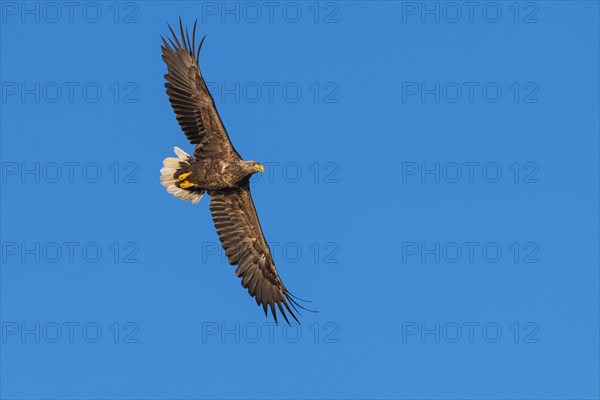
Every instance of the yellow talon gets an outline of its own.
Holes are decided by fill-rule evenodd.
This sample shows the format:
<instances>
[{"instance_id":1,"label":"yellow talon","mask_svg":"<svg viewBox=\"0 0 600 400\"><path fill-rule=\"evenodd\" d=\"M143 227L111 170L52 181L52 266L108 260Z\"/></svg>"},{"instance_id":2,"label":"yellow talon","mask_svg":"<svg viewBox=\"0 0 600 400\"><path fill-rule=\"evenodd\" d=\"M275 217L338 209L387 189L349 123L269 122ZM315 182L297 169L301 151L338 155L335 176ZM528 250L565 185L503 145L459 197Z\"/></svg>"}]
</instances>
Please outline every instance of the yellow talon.
<instances>
[{"instance_id":1,"label":"yellow talon","mask_svg":"<svg viewBox=\"0 0 600 400\"><path fill-rule=\"evenodd\" d=\"M180 181L184 181L187 177L191 175L191 172L187 172L189 173L186 173L179 175L178 180Z\"/></svg>"},{"instance_id":2,"label":"yellow talon","mask_svg":"<svg viewBox=\"0 0 600 400\"><path fill-rule=\"evenodd\" d=\"M186 180L186 181L181 182L179 185L179 187L185 189L197 186L195 184L190 182Z\"/></svg>"}]
</instances>

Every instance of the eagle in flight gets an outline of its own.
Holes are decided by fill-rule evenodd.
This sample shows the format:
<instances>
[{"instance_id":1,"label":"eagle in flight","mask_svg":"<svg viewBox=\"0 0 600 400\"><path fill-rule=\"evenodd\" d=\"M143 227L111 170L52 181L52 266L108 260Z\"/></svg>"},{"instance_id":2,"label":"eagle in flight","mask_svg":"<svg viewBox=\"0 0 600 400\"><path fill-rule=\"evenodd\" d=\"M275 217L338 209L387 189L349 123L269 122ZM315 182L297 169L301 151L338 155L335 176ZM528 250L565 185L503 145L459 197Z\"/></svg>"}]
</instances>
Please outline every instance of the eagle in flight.
<instances>
[{"instance_id":1,"label":"eagle in flight","mask_svg":"<svg viewBox=\"0 0 600 400\"><path fill-rule=\"evenodd\" d=\"M297 306L306 310L286 288L278 274L269 248L263 234L250 191L249 180L254 173L264 172L264 166L257 162L244 160L233 146L217 111L212 97L207 88L199 67L199 55L205 36L196 48L195 36L197 20L194 24L191 41L186 27L185 33L180 17L180 39L168 24L172 37L167 40L163 37L162 56L168 71L165 85L167 94L181 128L190 142L195 145L193 157L177 147L173 148L177 156L164 159L161 171L161 183L175 197L197 204L206 192L211 197L210 209L215 227L230 264L237 265L236 274L241 280L242 285L264 310L266 316L269 308L277 323L276 305L289 325L285 310L299 323L294 311L298 312Z\"/></svg>"}]
</instances>

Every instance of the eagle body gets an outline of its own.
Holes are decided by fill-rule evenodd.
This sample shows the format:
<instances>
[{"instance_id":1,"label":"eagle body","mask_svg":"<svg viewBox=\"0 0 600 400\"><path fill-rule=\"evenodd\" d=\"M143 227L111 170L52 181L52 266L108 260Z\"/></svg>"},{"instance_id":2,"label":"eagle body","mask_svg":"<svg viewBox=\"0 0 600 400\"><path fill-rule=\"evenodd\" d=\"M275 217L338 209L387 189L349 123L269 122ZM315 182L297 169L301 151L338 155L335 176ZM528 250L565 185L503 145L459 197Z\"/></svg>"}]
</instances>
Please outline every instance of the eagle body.
<instances>
[{"instance_id":1,"label":"eagle body","mask_svg":"<svg viewBox=\"0 0 600 400\"><path fill-rule=\"evenodd\" d=\"M247 182L252 174L260 171L260 164L253 161L247 161L239 159L227 161L223 160L206 159L190 160L189 165L181 167L175 175L181 188L181 185L198 190L219 190L239 188ZM188 186L187 182L194 186ZM181 175L185 178L180 179Z\"/></svg>"},{"instance_id":2,"label":"eagle body","mask_svg":"<svg viewBox=\"0 0 600 400\"><path fill-rule=\"evenodd\" d=\"M218 236L231 265L237 266L236 274L241 280L242 285L263 309L266 316L269 308L277 323L277 308L288 324L287 312L296 320L297 307L303 308L283 284L264 236L250 192L250 178L253 173L264 172L264 167L257 162L244 160L233 147L200 71L199 61L200 49L204 40L196 47L195 42L196 22L193 26L192 40L180 21L180 37L169 27L172 36L166 41L163 37L162 57L167 66L166 91L178 122L189 141L195 145L193 157L178 147L174 149L177 156L164 158L161 173L161 184L175 197L197 204L206 192L211 197L210 210Z\"/></svg>"}]
</instances>

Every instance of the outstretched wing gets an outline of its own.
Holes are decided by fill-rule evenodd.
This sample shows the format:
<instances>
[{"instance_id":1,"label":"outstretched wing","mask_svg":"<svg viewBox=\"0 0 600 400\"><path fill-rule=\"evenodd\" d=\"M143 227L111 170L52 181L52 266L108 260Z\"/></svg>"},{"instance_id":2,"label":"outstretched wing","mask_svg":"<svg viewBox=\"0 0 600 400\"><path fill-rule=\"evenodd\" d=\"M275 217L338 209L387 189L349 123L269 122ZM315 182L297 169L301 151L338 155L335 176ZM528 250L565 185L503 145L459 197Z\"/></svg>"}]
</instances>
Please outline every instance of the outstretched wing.
<instances>
[{"instance_id":1,"label":"outstretched wing","mask_svg":"<svg viewBox=\"0 0 600 400\"><path fill-rule=\"evenodd\" d=\"M162 58L167 66L168 72L165 76L166 81L165 86L171 104L182 129L191 143L196 144L195 155L199 157L240 157L231 143L226 130L220 118L211 95L208 90L200 70L198 61L203 38L196 50L195 40L196 22L194 24L191 42L186 28L185 34L180 18L180 31L182 37L178 38L169 25L172 36L168 42L161 36L163 43L162 50L163 54Z\"/></svg>"},{"instance_id":2,"label":"outstretched wing","mask_svg":"<svg viewBox=\"0 0 600 400\"><path fill-rule=\"evenodd\" d=\"M284 286L277 272L268 246L265 240L256 212L248 184L240 188L223 191L211 191L210 209L217 233L231 265L238 265L236 273L242 280L242 286L248 289L249 294L256 299L257 304L263 306L266 316L268 305L277 323L277 317L275 305L277 305L285 320L289 323L285 311L286 309L297 322L296 316L290 306L298 313L297 306L302 308Z\"/></svg>"}]
</instances>

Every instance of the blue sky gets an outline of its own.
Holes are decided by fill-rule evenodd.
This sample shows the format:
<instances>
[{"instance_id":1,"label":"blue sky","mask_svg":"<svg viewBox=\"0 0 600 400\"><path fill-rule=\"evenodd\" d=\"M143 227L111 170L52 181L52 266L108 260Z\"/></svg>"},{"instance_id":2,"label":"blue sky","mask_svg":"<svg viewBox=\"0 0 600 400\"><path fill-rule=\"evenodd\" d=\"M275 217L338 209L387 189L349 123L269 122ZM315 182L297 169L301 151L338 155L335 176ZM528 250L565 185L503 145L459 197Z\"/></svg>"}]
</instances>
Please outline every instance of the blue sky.
<instances>
[{"instance_id":1,"label":"blue sky","mask_svg":"<svg viewBox=\"0 0 600 400\"><path fill-rule=\"evenodd\" d=\"M2 1L1 24L1 323L0 394L2 398L149 398L529 398L599 398L599 140L599 8L597 2L489 2L466 5L461 2L201 2L84 2L76 4ZM162 161L177 146L193 151L178 126L164 90L160 35L181 15L187 25L199 18L199 35L208 34L201 55L202 70L234 144L243 157L263 162L268 169L253 179L252 191L262 225L285 285L319 313L304 313L301 326L274 325L248 296L221 252L205 198L196 207L172 197L158 182Z\"/></svg>"}]
</instances>

